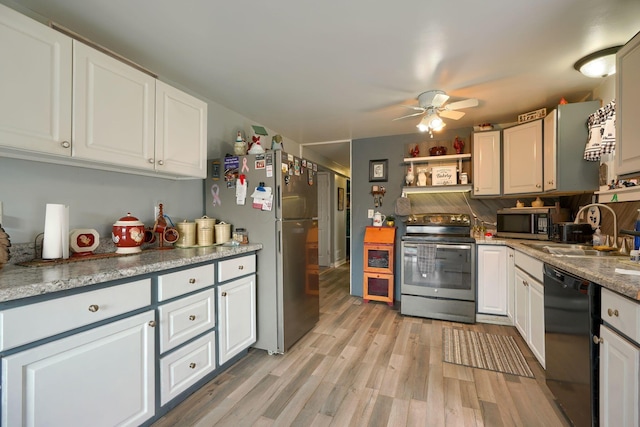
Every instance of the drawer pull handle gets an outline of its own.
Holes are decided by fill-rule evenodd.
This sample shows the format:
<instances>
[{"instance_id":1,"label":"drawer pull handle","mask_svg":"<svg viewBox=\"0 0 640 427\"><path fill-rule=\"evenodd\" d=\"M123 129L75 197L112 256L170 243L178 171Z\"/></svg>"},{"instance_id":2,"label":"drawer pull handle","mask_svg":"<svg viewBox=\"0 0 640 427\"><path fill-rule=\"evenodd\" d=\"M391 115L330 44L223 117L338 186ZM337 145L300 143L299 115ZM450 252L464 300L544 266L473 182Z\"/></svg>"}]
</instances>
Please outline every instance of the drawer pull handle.
<instances>
[{"instance_id":1,"label":"drawer pull handle","mask_svg":"<svg viewBox=\"0 0 640 427\"><path fill-rule=\"evenodd\" d=\"M239 270L243 270L244 266L243 265L239 265L238 268Z\"/></svg>"},{"instance_id":2,"label":"drawer pull handle","mask_svg":"<svg viewBox=\"0 0 640 427\"><path fill-rule=\"evenodd\" d=\"M226 297L227 296L227 292L222 292L221 296Z\"/></svg>"},{"instance_id":3,"label":"drawer pull handle","mask_svg":"<svg viewBox=\"0 0 640 427\"><path fill-rule=\"evenodd\" d=\"M153 321L149 321L148 325L151 327L155 327L156 325L156 321L152 320Z\"/></svg>"},{"instance_id":4,"label":"drawer pull handle","mask_svg":"<svg viewBox=\"0 0 640 427\"><path fill-rule=\"evenodd\" d=\"M617 309L612 310L610 307L607 311L607 312L610 317L618 317L619 315L619 313Z\"/></svg>"},{"instance_id":5,"label":"drawer pull handle","mask_svg":"<svg viewBox=\"0 0 640 427\"><path fill-rule=\"evenodd\" d=\"M91 304L88 309L90 312L94 312L94 313L98 311L99 309L99 305L95 304Z\"/></svg>"},{"instance_id":6,"label":"drawer pull handle","mask_svg":"<svg viewBox=\"0 0 640 427\"><path fill-rule=\"evenodd\" d=\"M193 363L193 362L189 364L189 368L194 369L196 368L196 363Z\"/></svg>"},{"instance_id":7,"label":"drawer pull handle","mask_svg":"<svg viewBox=\"0 0 640 427\"><path fill-rule=\"evenodd\" d=\"M190 321L194 321L196 318L196 316L195 315L191 315L188 317Z\"/></svg>"},{"instance_id":8,"label":"drawer pull handle","mask_svg":"<svg viewBox=\"0 0 640 427\"><path fill-rule=\"evenodd\" d=\"M189 284L193 284L196 283L196 279L195 278L191 278L188 280Z\"/></svg>"},{"instance_id":9,"label":"drawer pull handle","mask_svg":"<svg viewBox=\"0 0 640 427\"><path fill-rule=\"evenodd\" d=\"M604 340L601 338L595 335L594 334L593 339L594 344L599 344L603 343Z\"/></svg>"}]
</instances>

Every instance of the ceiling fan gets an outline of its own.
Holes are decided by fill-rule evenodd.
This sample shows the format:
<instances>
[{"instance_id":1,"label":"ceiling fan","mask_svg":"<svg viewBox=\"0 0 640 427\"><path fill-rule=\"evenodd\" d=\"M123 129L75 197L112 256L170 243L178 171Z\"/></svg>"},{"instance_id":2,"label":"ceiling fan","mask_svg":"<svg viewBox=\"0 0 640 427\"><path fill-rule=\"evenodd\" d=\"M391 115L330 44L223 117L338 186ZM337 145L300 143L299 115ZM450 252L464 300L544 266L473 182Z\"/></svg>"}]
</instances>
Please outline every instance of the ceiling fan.
<instances>
[{"instance_id":1,"label":"ceiling fan","mask_svg":"<svg viewBox=\"0 0 640 427\"><path fill-rule=\"evenodd\" d=\"M410 117L425 115L417 126L420 131L440 131L445 125L441 117L457 120L463 117L466 113L456 110L478 106L478 100L474 98L465 99L447 104L445 104L450 97L440 90L432 90L421 93L417 98L419 106L414 106L402 105L418 112L400 117L392 120L398 120Z\"/></svg>"}]
</instances>

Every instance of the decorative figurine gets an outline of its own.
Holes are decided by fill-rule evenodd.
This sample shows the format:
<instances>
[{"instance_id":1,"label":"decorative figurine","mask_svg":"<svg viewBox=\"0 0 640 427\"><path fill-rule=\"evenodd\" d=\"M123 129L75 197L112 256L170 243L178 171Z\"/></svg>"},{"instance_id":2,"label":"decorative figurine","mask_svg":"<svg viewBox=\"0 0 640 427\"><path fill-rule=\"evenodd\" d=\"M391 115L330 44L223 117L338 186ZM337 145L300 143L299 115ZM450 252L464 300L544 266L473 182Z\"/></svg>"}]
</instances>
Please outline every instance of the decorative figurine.
<instances>
[{"instance_id":1,"label":"decorative figurine","mask_svg":"<svg viewBox=\"0 0 640 427\"><path fill-rule=\"evenodd\" d=\"M464 141L457 136L456 137L453 143L453 146L457 154L461 154L464 148Z\"/></svg>"},{"instance_id":2,"label":"decorative figurine","mask_svg":"<svg viewBox=\"0 0 640 427\"><path fill-rule=\"evenodd\" d=\"M240 131L238 131L237 134L236 141L234 145L234 154L237 155L245 155L247 151L247 145Z\"/></svg>"},{"instance_id":3,"label":"decorative figurine","mask_svg":"<svg viewBox=\"0 0 640 427\"><path fill-rule=\"evenodd\" d=\"M272 139L272 143L271 147L272 151L283 150L283 139L281 135L277 134Z\"/></svg>"},{"instance_id":4,"label":"decorative figurine","mask_svg":"<svg viewBox=\"0 0 640 427\"><path fill-rule=\"evenodd\" d=\"M405 178L405 182L407 186L409 186L413 185L415 178L415 176L413 172L413 168L411 164L408 169L408 172Z\"/></svg>"},{"instance_id":5,"label":"decorative figurine","mask_svg":"<svg viewBox=\"0 0 640 427\"><path fill-rule=\"evenodd\" d=\"M417 144L411 148L410 149L409 153L411 156L412 157L418 157L419 153L419 148Z\"/></svg>"},{"instance_id":6,"label":"decorative figurine","mask_svg":"<svg viewBox=\"0 0 640 427\"><path fill-rule=\"evenodd\" d=\"M252 138L253 141L249 149L248 153L251 154L261 154L265 152L264 148L261 146L260 141L260 136L256 135L255 134Z\"/></svg>"}]
</instances>

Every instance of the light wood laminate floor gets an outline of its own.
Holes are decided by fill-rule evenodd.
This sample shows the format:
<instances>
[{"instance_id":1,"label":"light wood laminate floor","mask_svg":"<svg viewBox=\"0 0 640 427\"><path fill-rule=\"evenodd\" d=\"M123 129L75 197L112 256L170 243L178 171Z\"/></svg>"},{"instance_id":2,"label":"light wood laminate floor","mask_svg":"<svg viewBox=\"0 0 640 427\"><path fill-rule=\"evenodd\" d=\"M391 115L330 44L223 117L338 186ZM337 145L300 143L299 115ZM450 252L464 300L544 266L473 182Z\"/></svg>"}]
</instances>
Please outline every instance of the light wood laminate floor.
<instances>
[{"instance_id":1,"label":"light wood laminate floor","mask_svg":"<svg viewBox=\"0 0 640 427\"><path fill-rule=\"evenodd\" d=\"M365 305L360 297L349 296L349 265L322 273L320 296L321 313L319 323L286 354L269 356L265 351L252 349L247 356L207 384L155 423L154 427L177 426L395 426L568 426L545 383L544 371L514 328L487 324L470 325L404 316L384 303L371 302ZM442 362L442 327L446 325L497 334L514 336L535 375L534 379L466 367Z\"/></svg>"}]
</instances>

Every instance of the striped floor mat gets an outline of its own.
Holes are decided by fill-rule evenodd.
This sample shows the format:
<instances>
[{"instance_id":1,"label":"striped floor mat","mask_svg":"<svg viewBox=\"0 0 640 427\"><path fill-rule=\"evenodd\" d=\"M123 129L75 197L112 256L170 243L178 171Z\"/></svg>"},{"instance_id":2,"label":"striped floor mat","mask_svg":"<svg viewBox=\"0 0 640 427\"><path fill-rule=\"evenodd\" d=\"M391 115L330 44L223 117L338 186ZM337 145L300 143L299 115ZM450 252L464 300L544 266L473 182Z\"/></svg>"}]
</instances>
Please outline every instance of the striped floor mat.
<instances>
[{"instance_id":1,"label":"striped floor mat","mask_svg":"<svg viewBox=\"0 0 640 427\"><path fill-rule=\"evenodd\" d=\"M443 361L466 366L533 378L533 374L513 337L444 327L443 332Z\"/></svg>"}]
</instances>

